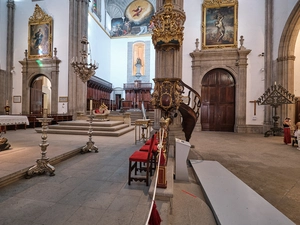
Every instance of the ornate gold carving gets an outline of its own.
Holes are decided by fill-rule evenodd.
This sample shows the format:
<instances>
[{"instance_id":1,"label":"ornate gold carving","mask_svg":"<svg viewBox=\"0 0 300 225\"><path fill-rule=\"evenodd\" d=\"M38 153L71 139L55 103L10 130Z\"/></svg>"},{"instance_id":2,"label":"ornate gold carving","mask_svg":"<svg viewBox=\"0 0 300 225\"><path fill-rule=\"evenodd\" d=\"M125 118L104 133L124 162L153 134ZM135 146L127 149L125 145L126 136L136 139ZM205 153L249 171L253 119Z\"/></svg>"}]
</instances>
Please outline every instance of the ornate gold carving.
<instances>
[{"instance_id":1,"label":"ornate gold carving","mask_svg":"<svg viewBox=\"0 0 300 225\"><path fill-rule=\"evenodd\" d=\"M207 6L217 7L225 4L234 4L238 2L238 0L205 0L203 4Z\"/></svg>"},{"instance_id":2,"label":"ornate gold carving","mask_svg":"<svg viewBox=\"0 0 300 225\"><path fill-rule=\"evenodd\" d=\"M182 95L181 97L182 89L182 88L179 83L181 79L174 78L170 79L166 79L156 78L155 80L154 78L155 85L154 92L153 92L151 101L152 105L165 111L169 111L173 109L178 109L179 106L182 101Z\"/></svg>"},{"instance_id":3,"label":"ornate gold carving","mask_svg":"<svg viewBox=\"0 0 300 225\"><path fill-rule=\"evenodd\" d=\"M175 10L173 5L170 0L166 0L166 2L164 6L164 10L161 12L157 12L151 19L150 23L154 25L152 37L152 41L154 45L157 50L161 50L168 51L172 49L179 49L182 44L183 40L183 33L184 27L183 25L186 19L185 15L183 11Z\"/></svg>"}]
</instances>

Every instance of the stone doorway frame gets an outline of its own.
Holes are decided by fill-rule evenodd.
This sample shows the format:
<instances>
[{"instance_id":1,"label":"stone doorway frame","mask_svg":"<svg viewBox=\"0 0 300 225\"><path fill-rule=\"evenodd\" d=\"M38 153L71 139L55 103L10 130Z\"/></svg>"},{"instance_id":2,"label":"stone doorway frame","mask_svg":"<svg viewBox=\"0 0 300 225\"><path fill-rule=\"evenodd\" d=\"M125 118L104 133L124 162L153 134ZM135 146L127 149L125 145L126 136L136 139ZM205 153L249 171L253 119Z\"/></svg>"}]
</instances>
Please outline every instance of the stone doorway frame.
<instances>
[{"instance_id":1,"label":"stone doorway frame","mask_svg":"<svg viewBox=\"0 0 300 225\"><path fill-rule=\"evenodd\" d=\"M51 112L47 112L50 114L58 114L58 90L59 84L58 86L59 76L59 66L60 60L56 58L50 59L29 59L25 58L23 61L19 61L22 66L22 114L30 114L30 86L32 82L36 77L38 75L42 75L46 77L50 80L51 84ZM42 63L42 65L39 64Z\"/></svg>"},{"instance_id":2,"label":"stone doorway frame","mask_svg":"<svg viewBox=\"0 0 300 225\"><path fill-rule=\"evenodd\" d=\"M192 88L199 93L201 93L201 82L205 74L211 70L219 68L226 70L232 75L236 83L235 108L235 121L234 132L241 133L257 133L262 132L262 127L260 128L254 125L246 125L246 98L247 76L247 62L248 58L247 57L251 50L242 47L239 49L224 49L196 50L189 55L192 57ZM201 125L200 121L201 115L199 118L195 130L200 131L201 129Z\"/></svg>"}]
</instances>

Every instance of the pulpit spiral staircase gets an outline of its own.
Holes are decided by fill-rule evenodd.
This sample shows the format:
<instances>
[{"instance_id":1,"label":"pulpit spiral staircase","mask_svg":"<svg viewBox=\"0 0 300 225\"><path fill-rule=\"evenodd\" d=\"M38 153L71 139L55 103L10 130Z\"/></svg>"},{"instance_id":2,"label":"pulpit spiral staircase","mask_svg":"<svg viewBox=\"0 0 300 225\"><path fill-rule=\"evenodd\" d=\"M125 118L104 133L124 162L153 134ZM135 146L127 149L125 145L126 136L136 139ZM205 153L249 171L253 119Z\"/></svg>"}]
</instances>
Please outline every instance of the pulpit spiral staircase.
<instances>
[{"instance_id":1,"label":"pulpit spiral staircase","mask_svg":"<svg viewBox=\"0 0 300 225\"><path fill-rule=\"evenodd\" d=\"M186 84L181 80L178 82L182 89L182 98L185 100L181 102L180 105L178 109L181 114L183 119L182 124L183 131L185 134L186 141L190 141L191 135L194 129L196 124L199 117L199 112L201 105L201 96L192 88Z\"/></svg>"}]
</instances>

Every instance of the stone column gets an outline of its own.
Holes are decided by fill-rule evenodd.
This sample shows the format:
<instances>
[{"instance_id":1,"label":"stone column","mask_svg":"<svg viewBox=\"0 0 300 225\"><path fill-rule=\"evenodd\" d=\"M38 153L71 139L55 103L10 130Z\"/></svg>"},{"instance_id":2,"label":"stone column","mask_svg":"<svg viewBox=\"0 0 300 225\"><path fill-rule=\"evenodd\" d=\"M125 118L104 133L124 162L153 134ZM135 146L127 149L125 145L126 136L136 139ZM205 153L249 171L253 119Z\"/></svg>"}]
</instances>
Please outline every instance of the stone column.
<instances>
[{"instance_id":1,"label":"stone column","mask_svg":"<svg viewBox=\"0 0 300 225\"><path fill-rule=\"evenodd\" d=\"M239 49L238 52L239 56L238 71L239 77L239 81L236 85L236 94L237 92L239 96L238 98L242 100L240 101L236 101L236 109L235 128L235 132L240 133L245 133L246 131L246 115L245 111L246 107L246 100L245 102L246 96L247 78L247 65L248 65L247 61L247 57L251 50L247 49Z\"/></svg>"},{"instance_id":2,"label":"stone column","mask_svg":"<svg viewBox=\"0 0 300 225\"><path fill-rule=\"evenodd\" d=\"M81 1L74 0L70 0L70 6L69 11L70 9L69 20L70 24L69 49L69 61L71 61L72 57L79 56L81 48L81 44L80 42L83 36L87 37L88 33L87 34L88 20L88 8L89 0L79 0ZM69 81L68 86L69 84L68 91L69 100L68 107L68 113L72 114L75 121L78 114L86 114L87 98L87 84L82 82L80 78L77 77L71 65L69 63Z\"/></svg>"},{"instance_id":3,"label":"stone column","mask_svg":"<svg viewBox=\"0 0 300 225\"><path fill-rule=\"evenodd\" d=\"M265 43L264 58L265 80L265 90L271 86L276 80L276 76L273 77L273 39L274 27L273 29L274 23L273 11L274 5L273 0L265 0ZM273 124L272 113L272 107L268 106L265 106L264 117L263 132L265 132L271 128ZM280 82L278 79L277 81L278 85Z\"/></svg>"},{"instance_id":4,"label":"stone column","mask_svg":"<svg viewBox=\"0 0 300 225\"><path fill-rule=\"evenodd\" d=\"M167 51L156 50L155 67L155 78L182 78L182 45L178 50L174 50L174 49ZM185 139L182 129L180 117L180 113L177 112L178 115L173 121L169 128L170 130L169 137L170 145L175 145L175 137L182 139ZM160 118L162 117L161 110L156 109L154 116L154 129L159 129L160 126L159 123ZM174 11L179 11L183 13L183 0L177 0L173 1ZM157 10L157 14L162 12L164 9L164 2L166 1L161 0L157 0L156 5Z\"/></svg>"},{"instance_id":5,"label":"stone column","mask_svg":"<svg viewBox=\"0 0 300 225\"><path fill-rule=\"evenodd\" d=\"M12 83L13 83L12 79L12 75L11 70L12 72L14 64L13 66L14 38L14 22L15 4L13 0L8 0L7 3L7 38L6 63L6 70L4 82L3 82L5 86L3 90L5 90L3 102L4 104L8 99L8 103L11 107L12 104L12 93L13 87ZM12 107L10 111L11 114Z\"/></svg>"}]
</instances>

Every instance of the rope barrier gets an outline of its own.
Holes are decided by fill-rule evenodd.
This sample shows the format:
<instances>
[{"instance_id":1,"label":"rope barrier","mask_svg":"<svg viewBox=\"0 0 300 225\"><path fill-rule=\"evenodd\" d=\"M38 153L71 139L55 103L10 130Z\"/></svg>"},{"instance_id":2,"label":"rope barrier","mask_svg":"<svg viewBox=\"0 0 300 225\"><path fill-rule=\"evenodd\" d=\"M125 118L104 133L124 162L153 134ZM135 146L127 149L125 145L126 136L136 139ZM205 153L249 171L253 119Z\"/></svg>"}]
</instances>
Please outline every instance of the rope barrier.
<instances>
[{"instance_id":1,"label":"rope barrier","mask_svg":"<svg viewBox=\"0 0 300 225\"><path fill-rule=\"evenodd\" d=\"M150 208L147 219L145 225L148 225L149 223L150 218L152 211L155 200L155 198L157 187L158 176L160 163L161 155L161 151L163 147L162 142L163 144L164 130L165 129L160 128L159 134L160 134L159 138L159 142L158 147L157 145L159 151L159 155L158 159L157 168L155 172L156 174L156 179L155 179L153 195Z\"/></svg>"}]
</instances>

